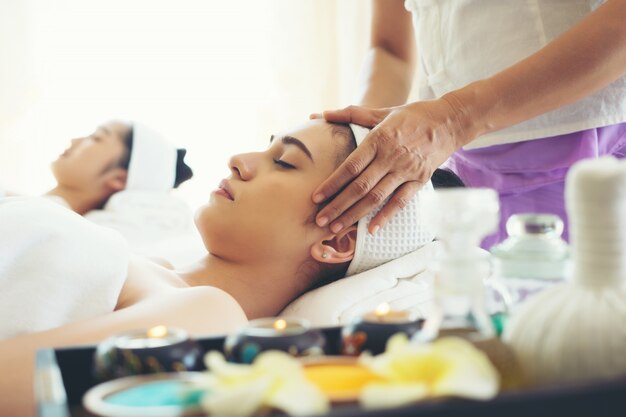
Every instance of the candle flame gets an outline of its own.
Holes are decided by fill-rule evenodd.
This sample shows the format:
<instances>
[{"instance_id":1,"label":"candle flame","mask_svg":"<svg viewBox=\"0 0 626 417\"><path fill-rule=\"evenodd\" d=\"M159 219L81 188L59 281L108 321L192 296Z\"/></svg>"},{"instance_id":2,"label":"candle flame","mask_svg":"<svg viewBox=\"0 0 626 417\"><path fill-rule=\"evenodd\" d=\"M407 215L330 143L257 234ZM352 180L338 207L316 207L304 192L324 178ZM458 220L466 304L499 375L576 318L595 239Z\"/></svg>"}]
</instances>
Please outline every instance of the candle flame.
<instances>
[{"instance_id":1,"label":"candle flame","mask_svg":"<svg viewBox=\"0 0 626 417\"><path fill-rule=\"evenodd\" d=\"M390 311L390 305L387 303L382 303L376 308L375 312L376 316L383 316L387 315Z\"/></svg>"},{"instance_id":2,"label":"candle flame","mask_svg":"<svg viewBox=\"0 0 626 417\"><path fill-rule=\"evenodd\" d=\"M150 328L147 332L147 336L150 338L160 338L164 336L168 333L166 326L161 325Z\"/></svg>"},{"instance_id":3,"label":"candle flame","mask_svg":"<svg viewBox=\"0 0 626 417\"><path fill-rule=\"evenodd\" d=\"M287 322L283 319L279 319L274 322L274 325L273 325L276 330L284 330L287 326Z\"/></svg>"}]
</instances>

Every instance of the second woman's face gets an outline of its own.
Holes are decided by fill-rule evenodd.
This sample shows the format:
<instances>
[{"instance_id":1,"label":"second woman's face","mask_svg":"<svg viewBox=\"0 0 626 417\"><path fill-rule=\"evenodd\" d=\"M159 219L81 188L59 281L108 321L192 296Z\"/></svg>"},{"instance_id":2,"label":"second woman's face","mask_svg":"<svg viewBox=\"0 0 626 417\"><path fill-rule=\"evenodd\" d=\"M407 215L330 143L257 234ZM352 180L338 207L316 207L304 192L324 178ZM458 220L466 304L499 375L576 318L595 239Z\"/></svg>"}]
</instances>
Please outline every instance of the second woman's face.
<instances>
[{"instance_id":1,"label":"second woman's face","mask_svg":"<svg viewBox=\"0 0 626 417\"><path fill-rule=\"evenodd\" d=\"M130 129L128 125L120 122L109 122L102 125L89 136L73 139L70 146L52 164L52 171L59 184L78 189L91 188L95 187L103 173L117 165L127 151L123 139Z\"/></svg>"},{"instance_id":2,"label":"second woman's face","mask_svg":"<svg viewBox=\"0 0 626 417\"><path fill-rule=\"evenodd\" d=\"M314 189L334 171L340 146L345 145L345 141L333 135L333 126L321 121L312 121L298 128L274 135L269 146L265 151L240 154L232 157L229 163L231 175L221 183L211 195L209 203L200 208L196 215L196 224L210 253L239 261L259 259L288 259L298 261L309 252L310 244L327 232L316 226L312 220L317 208L311 198Z\"/></svg>"}]
</instances>

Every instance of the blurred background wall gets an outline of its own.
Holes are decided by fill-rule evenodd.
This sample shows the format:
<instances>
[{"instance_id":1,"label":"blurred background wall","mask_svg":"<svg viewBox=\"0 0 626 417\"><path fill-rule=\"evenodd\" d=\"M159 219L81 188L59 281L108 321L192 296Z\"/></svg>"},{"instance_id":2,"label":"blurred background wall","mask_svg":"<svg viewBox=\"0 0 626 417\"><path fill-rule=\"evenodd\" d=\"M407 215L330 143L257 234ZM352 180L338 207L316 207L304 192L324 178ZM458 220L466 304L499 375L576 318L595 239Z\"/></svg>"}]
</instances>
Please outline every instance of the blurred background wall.
<instances>
[{"instance_id":1,"label":"blurred background wall","mask_svg":"<svg viewBox=\"0 0 626 417\"><path fill-rule=\"evenodd\" d=\"M236 1L174 0L0 0L0 188L27 194L36 194L47 190L54 183L48 165L68 146L71 138L90 134L99 123L116 118L141 121L157 129L177 145L188 149L188 160L197 175L176 191L194 207L206 201L220 179L228 173L226 162L231 154L265 148L272 133L305 122L311 112L348 105L355 93L358 71L369 42L370 3L363 0L243 0Z\"/></svg>"}]
</instances>

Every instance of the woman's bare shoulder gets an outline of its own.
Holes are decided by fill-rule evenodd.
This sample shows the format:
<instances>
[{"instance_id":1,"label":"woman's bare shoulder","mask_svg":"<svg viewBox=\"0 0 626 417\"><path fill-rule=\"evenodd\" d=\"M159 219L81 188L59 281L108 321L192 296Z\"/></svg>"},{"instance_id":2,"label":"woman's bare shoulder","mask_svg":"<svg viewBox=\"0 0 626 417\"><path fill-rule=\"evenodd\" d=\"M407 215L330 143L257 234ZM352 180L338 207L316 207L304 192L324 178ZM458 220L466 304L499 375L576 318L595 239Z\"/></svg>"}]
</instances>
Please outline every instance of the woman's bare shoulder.
<instances>
[{"instance_id":1,"label":"woman's bare shoulder","mask_svg":"<svg viewBox=\"0 0 626 417\"><path fill-rule=\"evenodd\" d=\"M176 288L154 295L126 308L94 318L71 323L50 330L18 336L12 339L0 342L0 352L5 348L31 348L35 350L44 346L53 346L57 347L100 342L105 338L125 331L162 325L184 329L192 336L217 336L230 334L245 324L247 319L242 309L233 297L221 290L213 287L190 287L188 288Z\"/></svg>"},{"instance_id":2,"label":"woman's bare shoulder","mask_svg":"<svg viewBox=\"0 0 626 417\"><path fill-rule=\"evenodd\" d=\"M36 351L44 347L55 346L60 347L90 343L98 343L107 337L129 330L152 327L156 325L183 328L193 337L227 335L246 323L246 317L236 300L224 291L213 287L192 287L190 288L174 288L143 300L127 308L98 317L68 324L63 326L45 331L23 335L11 339L0 341L0 366L10 378L0 378L0 389L10 389L18 394L19 402L14 397L0 398L0 409L5 410L12 409L21 411L15 415L25 415L26 404L33 408L28 402L28 391L32 389L33 359Z\"/></svg>"},{"instance_id":3,"label":"woman's bare shoulder","mask_svg":"<svg viewBox=\"0 0 626 417\"><path fill-rule=\"evenodd\" d=\"M141 302L136 305L137 310L148 310L159 309L159 316L163 310L175 313L175 317L165 317L168 321L177 322L172 324L184 328L193 335L222 334L229 334L247 322L246 314L236 300L228 293L215 287L207 286L198 286L185 288L177 288Z\"/></svg>"}]
</instances>

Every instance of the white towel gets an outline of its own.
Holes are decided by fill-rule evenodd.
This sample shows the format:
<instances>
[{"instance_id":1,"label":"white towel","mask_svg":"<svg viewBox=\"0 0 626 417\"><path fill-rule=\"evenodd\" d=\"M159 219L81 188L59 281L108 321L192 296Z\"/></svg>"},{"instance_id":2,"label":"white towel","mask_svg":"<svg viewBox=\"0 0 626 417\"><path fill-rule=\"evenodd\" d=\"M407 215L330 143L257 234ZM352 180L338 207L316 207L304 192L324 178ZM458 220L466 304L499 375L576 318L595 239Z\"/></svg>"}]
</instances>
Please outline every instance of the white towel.
<instances>
[{"instance_id":1,"label":"white towel","mask_svg":"<svg viewBox=\"0 0 626 417\"><path fill-rule=\"evenodd\" d=\"M124 190L111 196L103 210L93 210L85 214L85 218L99 225L108 227L118 231L133 245L157 240L170 238L186 232L193 227L193 213L189 205L179 198L171 194L140 190Z\"/></svg>"},{"instance_id":2,"label":"white towel","mask_svg":"<svg viewBox=\"0 0 626 417\"><path fill-rule=\"evenodd\" d=\"M352 276L376 267L410 253L433 241L436 233L431 224L426 221L420 201L427 195L433 193L433 185L429 180L409 201L406 205L393 216L384 227L373 235L368 232L369 223L388 201L369 213L358 222L356 244L353 258L346 272L346 276ZM359 147L371 130L355 124L350 124L357 145Z\"/></svg>"},{"instance_id":3,"label":"white towel","mask_svg":"<svg viewBox=\"0 0 626 417\"><path fill-rule=\"evenodd\" d=\"M196 261L207 253L200 236L193 223L193 212L187 203L177 196L172 194L140 190L124 190L113 195L102 210L93 210L85 214L85 218L99 225L114 229L120 233L127 241L131 249L132 253L148 257L165 259L176 267L181 267Z\"/></svg>"},{"instance_id":4,"label":"white towel","mask_svg":"<svg viewBox=\"0 0 626 417\"><path fill-rule=\"evenodd\" d=\"M176 177L177 155L177 149L170 143L158 132L140 123L133 122L133 139L132 150L128 170L126 188L130 190L139 190L159 192L166 192L174 187Z\"/></svg>"},{"instance_id":5,"label":"white towel","mask_svg":"<svg viewBox=\"0 0 626 417\"><path fill-rule=\"evenodd\" d=\"M43 198L9 197L0 200L0 340L23 333L45 330L73 321L89 318L113 311L127 274L129 257L128 247L123 238L116 232L93 224L70 210Z\"/></svg>"},{"instance_id":6,"label":"white towel","mask_svg":"<svg viewBox=\"0 0 626 417\"><path fill-rule=\"evenodd\" d=\"M441 242L432 242L415 251L377 267L339 280L304 294L289 304L280 315L307 319L315 326L323 327L341 325L374 310L382 303L388 303L393 310L407 310L413 312L417 318L427 316L433 304L433 274L428 267L430 262L442 249Z\"/></svg>"}]
</instances>

